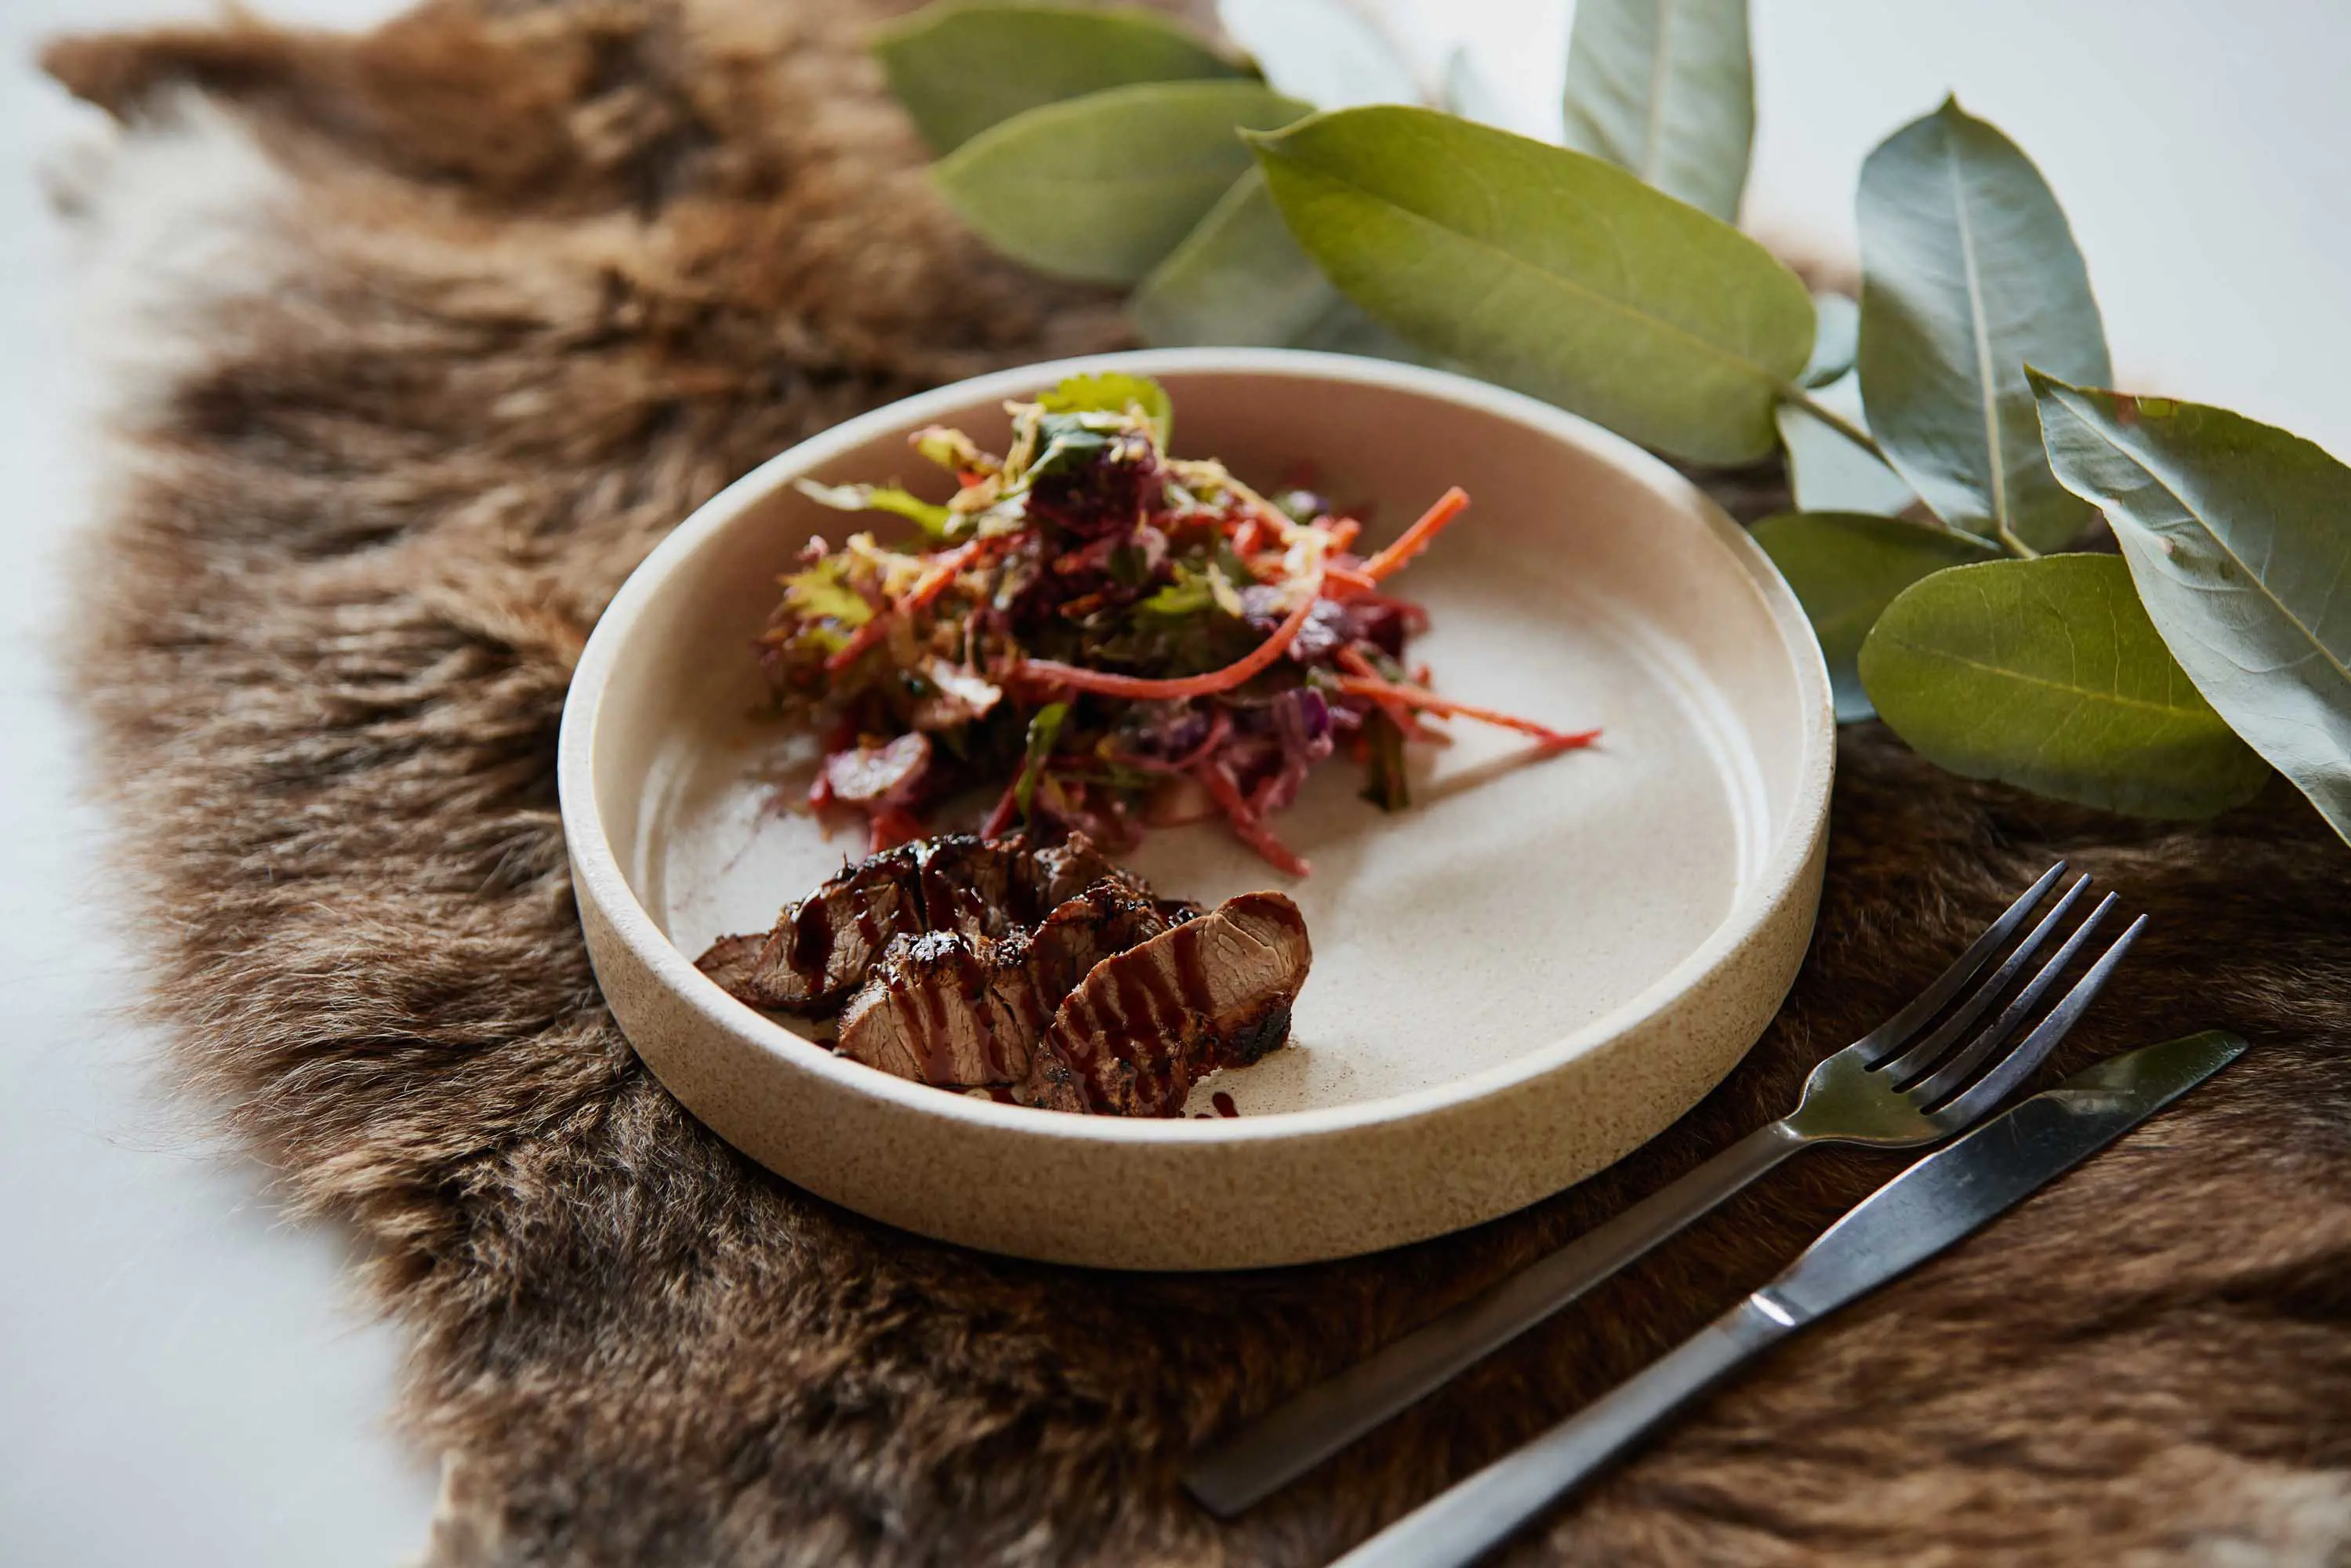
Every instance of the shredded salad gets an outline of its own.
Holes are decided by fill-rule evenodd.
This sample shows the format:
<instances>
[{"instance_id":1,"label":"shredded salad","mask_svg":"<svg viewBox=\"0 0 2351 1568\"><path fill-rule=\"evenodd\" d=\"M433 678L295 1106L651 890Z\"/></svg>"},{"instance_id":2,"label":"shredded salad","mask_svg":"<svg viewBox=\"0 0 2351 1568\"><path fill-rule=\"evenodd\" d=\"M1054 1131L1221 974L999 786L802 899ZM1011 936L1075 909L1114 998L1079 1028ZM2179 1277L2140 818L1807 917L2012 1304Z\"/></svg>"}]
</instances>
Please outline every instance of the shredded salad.
<instances>
[{"instance_id":1,"label":"shredded salad","mask_svg":"<svg viewBox=\"0 0 2351 1568\"><path fill-rule=\"evenodd\" d=\"M1409 805L1404 747L1447 742L1441 725L1455 717L1504 726L1531 737L1537 757L1589 745L1598 731L1569 732L1441 697L1406 653L1428 616L1388 583L1468 506L1462 490L1450 489L1390 544L1367 555L1355 551L1361 523L1303 488L1260 497L1215 461L1178 459L1167 451L1171 410L1164 389L1143 377L1073 377L1032 403L1013 403L1010 450L990 455L958 430L927 427L913 438L920 455L952 473L959 488L943 506L893 485L799 486L826 507L904 518L921 537L896 547L858 531L839 547L811 538L758 643L763 668L781 706L816 727L825 751L810 803L862 813L876 851L925 834L925 812L975 788L996 792L981 831L992 835L1023 823L1081 830L1109 846L1131 846L1144 828L1222 818L1241 841L1288 875L1309 870L1270 827L1313 768L1344 748L1366 769L1366 797L1388 810Z\"/></svg>"}]
</instances>

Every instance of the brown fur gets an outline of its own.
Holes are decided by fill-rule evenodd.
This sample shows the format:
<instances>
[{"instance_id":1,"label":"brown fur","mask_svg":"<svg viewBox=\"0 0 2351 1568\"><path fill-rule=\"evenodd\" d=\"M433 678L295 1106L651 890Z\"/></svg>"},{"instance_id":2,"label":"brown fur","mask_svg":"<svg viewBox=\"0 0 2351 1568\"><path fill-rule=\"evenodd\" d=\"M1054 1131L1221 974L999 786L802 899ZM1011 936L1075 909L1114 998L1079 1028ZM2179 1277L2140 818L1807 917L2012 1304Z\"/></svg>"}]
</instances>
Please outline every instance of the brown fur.
<instances>
[{"instance_id":1,"label":"brown fur","mask_svg":"<svg viewBox=\"0 0 2351 1568\"><path fill-rule=\"evenodd\" d=\"M981 255L922 193L914 144L853 47L870 7L777 0L528 4L439 4L359 41L235 27L60 43L50 68L126 118L183 79L242 106L299 190L277 286L204 319L209 352L137 434L150 465L109 525L82 600L92 629L78 666L153 930L158 998L194 1084L218 1098L297 1208L356 1228L382 1301L413 1333L407 1427L453 1461L436 1563L1315 1563L1603 1389L1765 1277L1892 1164L1818 1153L1250 1518L1221 1527L1186 1505L1172 1473L1186 1443L1341 1364L1619 1207L1788 1103L1809 1063L1881 1016L2052 855L2072 855L2157 916L2125 977L2069 1047L2067 1061L2209 1023L2241 1029L2259 1048L2219 1082L1959 1251L1775 1355L1517 1545L1515 1560L1573 1563L2343 1561L2351 1521L2351 955L2340 913L2351 855L2282 784L2231 818L2192 829L2132 823L1940 776L1875 728L1845 737L1820 936L1787 1010L1738 1073L1666 1138L1573 1192L1469 1234L1334 1265L1218 1278L1113 1277L970 1254L874 1227L767 1177L697 1126L643 1071L601 1008L573 923L549 766L569 661L606 596L662 531L747 465L858 409L987 366L1123 340L1104 298L1026 278Z\"/></svg>"}]
</instances>

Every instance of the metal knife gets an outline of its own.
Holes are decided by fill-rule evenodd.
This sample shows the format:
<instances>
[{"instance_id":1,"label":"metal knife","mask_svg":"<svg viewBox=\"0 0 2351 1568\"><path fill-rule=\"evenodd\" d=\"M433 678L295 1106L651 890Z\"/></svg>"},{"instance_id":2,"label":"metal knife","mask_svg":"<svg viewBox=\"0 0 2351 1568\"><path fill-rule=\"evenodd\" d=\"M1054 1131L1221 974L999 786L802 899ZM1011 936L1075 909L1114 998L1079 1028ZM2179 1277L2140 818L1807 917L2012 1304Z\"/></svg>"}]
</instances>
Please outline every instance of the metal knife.
<instances>
[{"instance_id":1,"label":"metal knife","mask_svg":"<svg viewBox=\"0 0 2351 1568\"><path fill-rule=\"evenodd\" d=\"M1672 1352L1541 1437L1471 1476L1346 1553L1332 1568L1459 1568L1473 1562L1565 1492L1593 1475L1656 1424L1761 1351L1947 1249L2220 1070L2247 1048L2234 1034L2209 1030L2116 1055L2012 1108L1904 1171L1828 1229L1781 1275Z\"/></svg>"}]
</instances>

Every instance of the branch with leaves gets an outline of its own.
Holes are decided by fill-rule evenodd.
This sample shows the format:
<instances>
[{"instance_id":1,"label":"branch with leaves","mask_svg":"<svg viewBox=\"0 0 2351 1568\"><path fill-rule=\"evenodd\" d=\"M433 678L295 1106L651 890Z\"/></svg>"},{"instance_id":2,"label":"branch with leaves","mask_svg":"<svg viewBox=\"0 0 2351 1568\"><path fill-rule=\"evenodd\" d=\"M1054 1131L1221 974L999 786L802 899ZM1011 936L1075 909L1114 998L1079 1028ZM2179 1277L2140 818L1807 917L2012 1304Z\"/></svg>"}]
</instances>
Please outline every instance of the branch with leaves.
<instances>
[{"instance_id":1,"label":"branch with leaves","mask_svg":"<svg viewBox=\"0 0 2351 1568\"><path fill-rule=\"evenodd\" d=\"M1225 0L1224 19L1265 66L1144 12L1043 5L939 6L917 15L877 43L891 84L936 152L935 185L982 237L1042 272L1130 287L1130 316L1153 343L1303 346L1445 363L1550 401L1667 455L1710 465L1785 457L1799 508L1753 528L1807 609L1829 661L1842 718L1879 716L1917 751L1949 769L2119 811L2203 817L2249 800L2275 767L2351 840L2351 471L2310 443L2222 410L2101 390L2114 379L2098 306L2062 206L2027 154L1952 100L1894 133L1865 162L1858 189L1862 298L1820 298L1733 224L1748 171L1755 113L1745 0L1579 0L1569 47L1565 148L1486 125L1474 71L1457 57L1436 89L1348 0ZM2092 551L2102 517L2121 553Z\"/></svg>"}]
</instances>

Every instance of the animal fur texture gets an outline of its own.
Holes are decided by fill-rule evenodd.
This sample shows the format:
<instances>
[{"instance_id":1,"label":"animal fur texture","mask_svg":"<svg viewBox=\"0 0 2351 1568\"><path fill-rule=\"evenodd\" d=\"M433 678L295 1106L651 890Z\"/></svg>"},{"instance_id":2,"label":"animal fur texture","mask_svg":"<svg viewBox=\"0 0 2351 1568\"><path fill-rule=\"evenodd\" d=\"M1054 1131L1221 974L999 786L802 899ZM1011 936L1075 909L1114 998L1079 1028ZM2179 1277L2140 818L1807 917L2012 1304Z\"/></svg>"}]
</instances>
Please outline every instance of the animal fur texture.
<instances>
[{"instance_id":1,"label":"animal fur texture","mask_svg":"<svg viewBox=\"0 0 2351 1568\"><path fill-rule=\"evenodd\" d=\"M1347 1362L1619 1208L1789 1104L1811 1063L1890 1011L2043 864L2064 854L2155 915L2145 942L2059 1064L2204 1025L2232 1026L2257 1048L2220 1079L1959 1249L1763 1362L1512 1546L1509 1561L1571 1563L2344 1563L2351 1542L2351 854L2282 783L2234 815L2193 828L2131 822L1943 776L1874 727L1845 736L1820 935L1786 1011L1735 1075L1664 1138L1573 1192L1467 1234L1332 1265L1217 1277L1113 1276L980 1256L872 1226L769 1178L702 1129L644 1072L601 1008L578 935L555 809L551 758L569 668L601 604L664 528L750 464L852 413L967 372L1126 340L1113 299L1028 277L983 254L924 192L918 149L858 46L877 7L812 0L452 0L357 38L224 26L57 42L48 68L120 120L126 165L198 132L246 139L248 272L214 268L171 322L188 345L131 417L131 476L89 553L76 664L152 945L153 994L193 1087L219 1103L296 1210L355 1230L379 1301L413 1336L404 1428L448 1463L434 1564L1316 1563L1594 1396L1758 1284L1895 1164L1817 1152L1250 1517L1221 1526L1186 1503L1174 1475L1186 1445ZM94 225L110 223L120 168L76 198Z\"/></svg>"}]
</instances>

